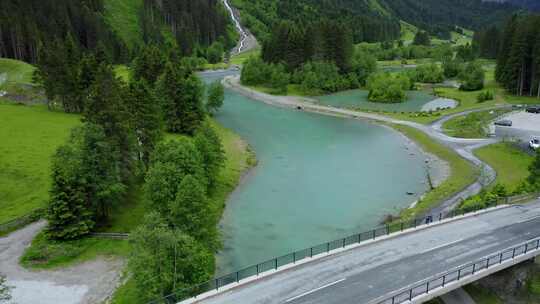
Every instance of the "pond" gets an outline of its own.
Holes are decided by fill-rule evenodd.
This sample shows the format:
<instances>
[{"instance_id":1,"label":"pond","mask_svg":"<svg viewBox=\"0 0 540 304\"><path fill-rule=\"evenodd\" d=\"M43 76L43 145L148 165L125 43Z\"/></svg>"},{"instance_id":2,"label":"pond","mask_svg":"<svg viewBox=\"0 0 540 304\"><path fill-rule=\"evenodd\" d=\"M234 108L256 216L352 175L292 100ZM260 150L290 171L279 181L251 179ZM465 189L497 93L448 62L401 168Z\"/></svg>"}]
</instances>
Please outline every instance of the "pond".
<instances>
[{"instance_id":1,"label":"pond","mask_svg":"<svg viewBox=\"0 0 540 304\"><path fill-rule=\"evenodd\" d=\"M424 106L437 98L424 91L408 91L407 94L408 99L404 102L400 103L388 103L370 102L368 99L369 90L356 89L358 90L351 90L340 92L334 94L314 97L315 100L320 104L343 108L356 108L364 110L390 111L395 112L414 112L421 111Z\"/></svg>"}]
</instances>

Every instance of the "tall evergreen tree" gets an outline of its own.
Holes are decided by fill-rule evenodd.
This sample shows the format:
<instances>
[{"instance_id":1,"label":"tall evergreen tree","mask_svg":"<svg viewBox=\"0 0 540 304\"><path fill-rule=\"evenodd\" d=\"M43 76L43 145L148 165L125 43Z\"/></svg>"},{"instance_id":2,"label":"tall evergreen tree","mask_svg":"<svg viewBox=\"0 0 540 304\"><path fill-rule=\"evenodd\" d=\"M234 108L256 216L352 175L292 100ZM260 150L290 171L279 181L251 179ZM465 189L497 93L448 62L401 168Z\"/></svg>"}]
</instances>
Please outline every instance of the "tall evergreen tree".
<instances>
[{"instance_id":1,"label":"tall evergreen tree","mask_svg":"<svg viewBox=\"0 0 540 304\"><path fill-rule=\"evenodd\" d=\"M202 100L203 94L203 86L199 78L193 72L187 71L183 68L179 68L171 64L167 64L165 71L158 83L158 89L163 107L165 121L167 130L171 132L192 135L201 124L205 117L205 113Z\"/></svg>"},{"instance_id":2,"label":"tall evergreen tree","mask_svg":"<svg viewBox=\"0 0 540 304\"><path fill-rule=\"evenodd\" d=\"M145 46L140 55L135 58L133 66L133 75L136 80L144 79L148 84L152 85L156 82L159 77L163 72L166 63L166 59L164 55L160 49L155 45Z\"/></svg>"},{"instance_id":3,"label":"tall evergreen tree","mask_svg":"<svg viewBox=\"0 0 540 304\"><path fill-rule=\"evenodd\" d=\"M129 93L127 102L131 116L132 122L131 124L134 128L135 135L137 139L139 150L139 159L147 169L150 160L150 156L158 142L163 138L163 121L159 101L144 80L140 80L131 82L129 89Z\"/></svg>"}]
</instances>

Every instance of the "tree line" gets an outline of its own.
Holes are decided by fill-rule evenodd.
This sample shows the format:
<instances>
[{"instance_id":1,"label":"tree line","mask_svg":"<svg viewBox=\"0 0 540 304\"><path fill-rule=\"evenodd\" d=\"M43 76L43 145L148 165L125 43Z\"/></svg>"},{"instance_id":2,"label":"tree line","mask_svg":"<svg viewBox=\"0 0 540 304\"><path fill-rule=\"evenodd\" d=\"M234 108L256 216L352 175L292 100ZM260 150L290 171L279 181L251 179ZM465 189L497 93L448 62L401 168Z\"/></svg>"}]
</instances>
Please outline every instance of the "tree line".
<instances>
[{"instance_id":1,"label":"tree line","mask_svg":"<svg viewBox=\"0 0 540 304\"><path fill-rule=\"evenodd\" d=\"M77 48L94 51L99 45L115 63L125 63L131 61L146 44L157 44L178 52L183 56L195 56L220 61L225 49L233 48L237 36L226 10L219 0L192 0L188 1L156 0L142 0L142 5L137 24L131 25L140 27L143 45L126 45L111 26L105 19L106 11L103 0L68 0L64 1L44 0L6 0L0 2L0 57L12 58L33 63L38 61L42 53L54 48L58 40L62 43L70 36ZM213 45L209 55L206 49Z\"/></svg>"},{"instance_id":2,"label":"tree line","mask_svg":"<svg viewBox=\"0 0 540 304\"><path fill-rule=\"evenodd\" d=\"M361 1L343 1L287 0L283 1L273 0L256 0L252 1L234 1L233 3L241 12L242 21L254 34L259 40L264 41L269 37L274 27L284 21L290 21L294 23L314 23L323 20L339 20L347 28L351 30L352 38L355 43L365 41L369 42L393 40L398 38L400 34L400 28L399 21L373 10L368 3Z\"/></svg>"},{"instance_id":3,"label":"tree line","mask_svg":"<svg viewBox=\"0 0 540 304\"><path fill-rule=\"evenodd\" d=\"M52 183L46 215L48 222L45 235L50 239L63 241L79 239L109 223L116 213L120 212L129 192L143 181L144 202L150 212L139 227L133 232L130 241L133 249L128 265L144 301L162 297L182 287L200 283L210 278L214 270L214 254L221 246L216 224L220 217L218 205L210 198L216 189L217 180L225 161L225 156L220 138L207 118L221 106L224 97L223 88L219 83L211 84L206 95L204 86L189 65L189 61L163 52L155 45L146 46L132 64L132 73L129 84L117 77L110 60L99 51L89 53L82 50L68 37L64 43L57 41L62 52L41 62L37 70L37 78L44 86L48 96L60 96L58 106L69 112L81 113L83 125L73 129L66 143L58 148L52 159ZM173 139L166 139L165 132L182 135ZM66 75L58 78L56 64Z\"/></svg>"},{"instance_id":4,"label":"tree line","mask_svg":"<svg viewBox=\"0 0 540 304\"><path fill-rule=\"evenodd\" d=\"M120 61L128 56L126 52L126 47L104 21L103 16L103 0L68 0L64 1L46 0L2 0L0 4L0 56L35 63L38 59L41 50L45 49L48 42L59 38L64 39L68 33L71 33L77 46L89 49L95 49L100 43L104 46L114 59Z\"/></svg>"},{"instance_id":5,"label":"tree line","mask_svg":"<svg viewBox=\"0 0 540 304\"><path fill-rule=\"evenodd\" d=\"M496 80L500 83L510 92L519 96L535 96L540 98L540 15L518 16L516 15L508 22L502 31L499 51L497 55L497 65L495 74Z\"/></svg>"}]
</instances>

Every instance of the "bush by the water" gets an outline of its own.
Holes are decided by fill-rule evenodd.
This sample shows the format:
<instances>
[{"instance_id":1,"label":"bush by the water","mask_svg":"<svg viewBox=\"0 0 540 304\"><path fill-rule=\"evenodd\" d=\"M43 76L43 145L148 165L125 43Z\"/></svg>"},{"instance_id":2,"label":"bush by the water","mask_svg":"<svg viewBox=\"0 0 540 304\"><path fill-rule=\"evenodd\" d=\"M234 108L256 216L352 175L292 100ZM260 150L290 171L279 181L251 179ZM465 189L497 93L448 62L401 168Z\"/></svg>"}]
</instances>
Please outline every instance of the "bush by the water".
<instances>
[{"instance_id":1,"label":"bush by the water","mask_svg":"<svg viewBox=\"0 0 540 304\"><path fill-rule=\"evenodd\" d=\"M489 91L484 91L479 93L477 97L477 101L480 103L487 101L493 100L494 98L494 96L492 92L488 90Z\"/></svg>"},{"instance_id":2,"label":"bush by the water","mask_svg":"<svg viewBox=\"0 0 540 304\"><path fill-rule=\"evenodd\" d=\"M293 82L300 84L303 91L314 95L336 92L342 90L350 89L359 87L359 81L357 76L353 73L343 75L339 73L339 69L334 63L317 61L315 62L309 62L303 65L294 75Z\"/></svg>"},{"instance_id":3,"label":"bush by the water","mask_svg":"<svg viewBox=\"0 0 540 304\"><path fill-rule=\"evenodd\" d=\"M458 76L461 72L463 68L463 64L460 60L454 59L456 60L447 60L443 62L443 64L444 76L448 78L454 78Z\"/></svg>"},{"instance_id":4,"label":"bush by the water","mask_svg":"<svg viewBox=\"0 0 540 304\"><path fill-rule=\"evenodd\" d=\"M387 73L377 73L379 74L374 74L369 77L367 82L367 86L369 90L368 99L373 102L392 103L397 103L405 101L407 98L406 90L410 89L411 85L411 81L407 76L400 74L394 75Z\"/></svg>"},{"instance_id":5,"label":"bush by the water","mask_svg":"<svg viewBox=\"0 0 540 304\"><path fill-rule=\"evenodd\" d=\"M276 93L286 93L288 84L290 80L290 75L286 72L285 67L281 64L273 64L265 63L260 57L250 57L244 64L241 75L241 83L245 85L254 86L265 86L275 90Z\"/></svg>"},{"instance_id":6,"label":"bush by the water","mask_svg":"<svg viewBox=\"0 0 540 304\"><path fill-rule=\"evenodd\" d=\"M480 64L476 62L469 62L465 67L461 73L460 72L459 78L462 83L459 90L468 91L475 91L483 89L484 85L485 76L485 72Z\"/></svg>"},{"instance_id":7,"label":"bush by the water","mask_svg":"<svg viewBox=\"0 0 540 304\"><path fill-rule=\"evenodd\" d=\"M435 63L430 63L432 64L427 64L418 66L415 71L411 72L410 75L411 79L416 82L427 83L441 83L444 79L444 74L442 69Z\"/></svg>"}]
</instances>

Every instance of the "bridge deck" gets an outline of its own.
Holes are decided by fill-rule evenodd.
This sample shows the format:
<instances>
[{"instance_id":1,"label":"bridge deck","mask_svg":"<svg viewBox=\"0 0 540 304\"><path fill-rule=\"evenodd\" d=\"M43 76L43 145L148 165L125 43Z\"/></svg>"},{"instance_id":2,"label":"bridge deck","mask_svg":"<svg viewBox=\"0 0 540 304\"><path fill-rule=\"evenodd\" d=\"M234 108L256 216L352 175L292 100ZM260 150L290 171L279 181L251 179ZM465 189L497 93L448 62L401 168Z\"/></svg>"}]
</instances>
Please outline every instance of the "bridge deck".
<instances>
[{"instance_id":1,"label":"bridge deck","mask_svg":"<svg viewBox=\"0 0 540 304\"><path fill-rule=\"evenodd\" d=\"M453 221L385 240L380 241L319 259L251 282L220 293L200 301L200 303L266 303L291 303L350 304L367 303L425 279L439 274L540 236L540 201L524 206L514 206Z\"/></svg>"}]
</instances>

